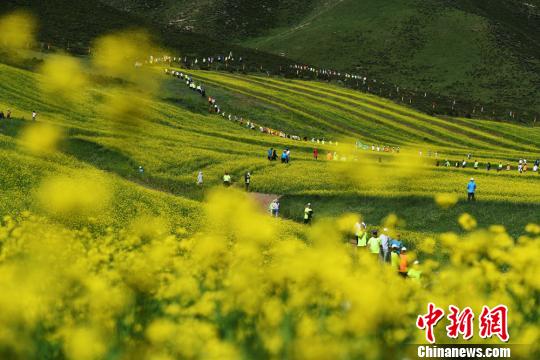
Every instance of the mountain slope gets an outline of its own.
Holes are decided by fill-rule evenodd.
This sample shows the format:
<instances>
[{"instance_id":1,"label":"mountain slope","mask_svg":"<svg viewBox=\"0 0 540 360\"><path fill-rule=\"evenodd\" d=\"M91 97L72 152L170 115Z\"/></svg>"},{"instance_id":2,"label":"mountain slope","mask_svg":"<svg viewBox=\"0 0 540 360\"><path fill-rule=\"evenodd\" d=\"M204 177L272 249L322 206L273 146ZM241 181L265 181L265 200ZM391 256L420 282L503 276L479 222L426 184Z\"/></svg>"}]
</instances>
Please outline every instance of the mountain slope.
<instances>
[{"instance_id":1,"label":"mountain slope","mask_svg":"<svg viewBox=\"0 0 540 360\"><path fill-rule=\"evenodd\" d=\"M145 29L154 39L156 43L168 49L174 50L183 55L194 55L225 54L231 51L242 54L245 58L262 65L280 63L284 63L284 59L280 57L250 49L247 49L218 40L212 39L206 35L183 31L180 29L155 22L152 18L119 10L98 0L49 0L45 2L40 0L1 0L0 5L0 15L17 10L24 10L35 16L38 24L38 39L60 48L65 48L86 53L93 40L102 35L121 30L136 28L137 29Z\"/></svg>"},{"instance_id":2,"label":"mountain slope","mask_svg":"<svg viewBox=\"0 0 540 360\"><path fill-rule=\"evenodd\" d=\"M324 7L326 3L333 3L340 0L325 1L321 0L261 0L257 1L243 0L101 0L123 11L147 16L158 22L165 23L184 30L188 30L198 33L203 33L215 38L226 40L248 37L261 34L270 29L281 26L288 26L302 20L314 8Z\"/></svg>"},{"instance_id":3,"label":"mountain slope","mask_svg":"<svg viewBox=\"0 0 540 360\"><path fill-rule=\"evenodd\" d=\"M415 0L411 1L391 0L339 0L315 1L284 0L242 1L214 0L199 1L189 0L102 0L122 10L146 15L158 21L228 41L233 40L242 45L294 59L298 62L356 72L407 88L415 88L457 98L472 99L484 104L497 104L519 113L524 111L540 113L540 44L538 37L540 30L540 4L537 0L525 2L513 0Z\"/></svg>"},{"instance_id":4,"label":"mountain slope","mask_svg":"<svg viewBox=\"0 0 540 360\"><path fill-rule=\"evenodd\" d=\"M466 11L464 5L459 7L445 6L432 1L406 2L395 0L373 2L342 1L330 10L293 28L273 30L269 35L243 41L244 45L277 53L282 53L291 58L325 67L356 70L373 78L389 81L408 88L417 88L459 98L470 98L489 103L496 103L515 110L527 109L540 112L537 100L540 96L540 68L539 45L533 34L538 34L536 18L530 21L531 27L513 25L519 24L519 18L502 23L489 17L483 17L480 10Z\"/></svg>"}]
</instances>

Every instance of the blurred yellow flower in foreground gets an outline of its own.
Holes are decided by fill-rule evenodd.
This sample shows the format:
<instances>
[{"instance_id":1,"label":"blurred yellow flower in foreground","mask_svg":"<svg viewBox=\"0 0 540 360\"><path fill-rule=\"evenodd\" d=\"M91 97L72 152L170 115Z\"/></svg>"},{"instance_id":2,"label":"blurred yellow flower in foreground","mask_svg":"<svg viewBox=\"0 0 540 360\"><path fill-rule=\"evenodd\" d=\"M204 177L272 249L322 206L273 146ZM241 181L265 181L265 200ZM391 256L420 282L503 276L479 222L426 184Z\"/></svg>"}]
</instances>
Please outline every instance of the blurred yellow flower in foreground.
<instances>
[{"instance_id":1,"label":"blurred yellow flower in foreground","mask_svg":"<svg viewBox=\"0 0 540 360\"><path fill-rule=\"evenodd\" d=\"M111 198L111 191L107 179L96 171L81 171L73 174L53 176L49 178L45 179L38 191L37 195L41 205L48 211L52 213L67 216L71 215L78 216L90 216L94 214L98 214L106 208Z\"/></svg>"},{"instance_id":2,"label":"blurred yellow flower in foreground","mask_svg":"<svg viewBox=\"0 0 540 360\"><path fill-rule=\"evenodd\" d=\"M468 213L464 213L459 217L458 221L460 225L464 230L469 231L473 230L477 227L477 223L476 219L469 214Z\"/></svg>"},{"instance_id":3,"label":"blurred yellow flower in foreground","mask_svg":"<svg viewBox=\"0 0 540 360\"><path fill-rule=\"evenodd\" d=\"M0 18L0 47L10 51L33 46L35 30L35 22L32 16L24 12L15 12Z\"/></svg>"},{"instance_id":4,"label":"blurred yellow flower in foreground","mask_svg":"<svg viewBox=\"0 0 540 360\"><path fill-rule=\"evenodd\" d=\"M527 224L525 230L529 233L536 235L540 234L540 225L530 223L532 224Z\"/></svg>"},{"instance_id":5,"label":"blurred yellow flower in foreground","mask_svg":"<svg viewBox=\"0 0 540 360\"><path fill-rule=\"evenodd\" d=\"M191 359L290 358L347 358L380 359L389 354L404 356L410 344L425 342L425 334L414 326L417 316L423 313L428 301L446 309L450 303L459 307L470 306L478 315L483 305L493 306L500 303L508 306L510 343L527 343L529 354L538 354L540 334L537 330L538 308L535 301L539 290L537 260L540 255L539 236L523 234L515 241L501 225L472 231L477 221L463 213L458 222L470 232L434 234L420 242L406 242L410 251L408 266L422 275L416 281L401 278L390 265L380 263L378 257L349 244L346 237L357 218L346 214L341 220L322 219L309 228L272 218L259 210L244 193L228 189L210 191L199 229L178 234L159 216L141 216L128 228L92 233L83 229L73 230L32 215L4 217L0 225L0 309L0 350L19 358L32 358L40 355L73 359L99 359L115 355L120 358ZM52 208L63 209L67 219L76 209L95 209L111 194L97 172L84 171L70 175L59 175L46 180L41 190L42 201ZM437 340L446 343L457 342L447 338L443 323L435 328ZM397 216L392 215L385 224L399 224ZM536 230L538 226L530 223L528 230ZM412 264L418 254L420 264ZM482 344L491 341L474 338Z\"/></svg>"},{"instance_id":6,"label":"blurred yellow flower in foreground","mask_svg":"<svg viewBox=\"0 0 540 360\"><path fill-rule=\"evenodd\" d=\"M438 206L444 209L445 209L449 208L453 206L458 202L458 198L457 195L453 194L445 193L440 193L435 195L435 201Z\"/></svg>"},{"instance_id":7,"label":"blurred yellow flower in foreground","mask_svg":"<svg viewBox=\"0 0 540 360\"><path fill-rule=\"evenodd\" d=\"M107 349L100 335L94 329L82 327L71 330L67 335L65 343L65 350L69 359L78 360L88 360L101 359L104 355Z\"/></svg>"},{"instance_id":8,"label":"blurred yellow flower in foreground","mask_svg":"<svg viewBox=\"0 0 540 360\"><path fill-rule=\"evenodd\" d=\"M73 99L84 91L85 86L88 84L88 79L79 61L74 57L58 55L54 55L47 58L41 68L41 72L43 75L41 85L44 91L54 96L66 99Z\"/></svg>"},{"instance_id":9,"label":"blurred yellow flower in foreground","mask_svg":"<svg viewBox=\"0 0 540 360\"><path fill-rule=\"evenodd\" d=\"M35 123L27 126L22 133L20 139L22 145L32 152L39 155L48 154L56 151L58 143L59 143L63 136L62 132L55 126L45 123Z\"/></svg>"}]
</instances>

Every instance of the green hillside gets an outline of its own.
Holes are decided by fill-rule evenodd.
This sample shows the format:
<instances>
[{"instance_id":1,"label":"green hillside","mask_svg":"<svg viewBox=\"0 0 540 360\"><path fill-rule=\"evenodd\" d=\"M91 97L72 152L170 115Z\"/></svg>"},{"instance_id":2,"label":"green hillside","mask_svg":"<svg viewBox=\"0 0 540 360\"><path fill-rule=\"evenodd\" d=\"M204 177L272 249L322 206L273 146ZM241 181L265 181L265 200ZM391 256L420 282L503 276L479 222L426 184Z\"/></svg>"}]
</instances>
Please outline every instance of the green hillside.
<instances>
[{"instance_id":1,"label":"green hillside","mask_svg":"<svg viewBox=\"0 0 540 360\"><path fill-rule=\"evenodd\" d=\"M495 14L467 6L444 6L436 1L420 1L408 2L387 0L362 2L354 1L342 1L329 10L308 18L295 27L273 30L267 35L248 40L242 43L258 49L281 53L290 58L324 67L355 70L361 74L395 83L408 88L416 88L457 97L502 105L510 109L514 107L538 111L540 55L540 44L535 36L540 30L540 21L538 16L510 18L498 0L486 2L486 7L500 12ZM494 17L504 14L506 21Z\"/></svg>"},{"instance_id":2,"label":"green hillside","mask_svg":"<svg viewBox=\"0 0 540 360\"><path fill-rule=\"evenodd\" d=\"M245 171L253 171L253 191L283 195L284 215L297 220L301 213L302 202L311 197L316 198L321 217L345 210L373 214L369 221L376 224L387 214L395 211L406 219L413 238L421 233L455 228L455 217L464 210L469 211L485 224L499 223L504 215L504 224L516 232L535 218L540 200L538 177L533 174L519 176L515 171L498 174L480 170L435 168L435 158L427 159L412 173L400 173L401 164L416 159L419 150L437 152L440 160L461 161L468 152L484 166L486 162L515 164L518 158L536 159L540 143L540 129L495 122L465 119L438 119L376 97L321 83L198 71L188 72L207 88L208 93L217 98L224 111L291 134L340 141L340 146L284 139L249 130L208 112L206 100L185 87L184 82L166 77L156 68L154 76L163 78L162 89L157 97L149 99L142 93L135 107L143 109L144 117L136 130L125 135L118 134L112 122L100 111L103 101L119 91L110 85L93 87L79 96L86 102L67 108L26 89L41 82L40 75L2 65L0 79L1 108L11 107L16 120L2 123L3 168L13 177L3 178L2 193L11 200L2 203L2 212L9 213L25 210L40 211L33 198L27 196L48 174L69 173L80 168L104 171L114 184L122 200L115 203L115 216L105 215L104 225L120 224L137 215L140 199L158 214L177 208L183 214L196 210L204 195L194 184L197 172L203 170L209 185L218 185L224 171L231 171L238 184ZM20 152L18 136L27 127L31 109L37 109L43 122L59 126L67 136L58 154L51 158ZM470 176L475 176L481 185L482 208L462 203L440 218L432 198L436 193L447 192L463 197L463 185ZM401 146L403 154L374 154L370 151L350 152L356 139L368 144ZM287 166L267 162L265 153L269 147L292 149L294 162ZM336 151L350 159L357 157L360 165L312 160L312 148L321 147L321 156ZM392 173L397 167L397 175L380 182L369 182L368 178ZM146 170L141 176L136 170L140 164ZM139 113L134 107L126 116ZM509 220L508 207L514 210ZM358 168L367 168L365 176Z\"/></svg>"},{"instance_id":3,"label":"green hillside","mask_svg":"<svg viewBox=\"0 0 540 360\"><path fill-rule=\"evenodd\" d=\"M511 111L515 121L530 122L538 118L540 46L534 34L540 32L540 18L537 1L524 3L512 0L482 1L418 0L407 2L393 0L360 2L351 0L329 1L266 0L262 2L213 0L209 1L128 0L52 1L46 3L34 0L7 0L0 3L0 14L17 9L26 9L38 18L40 41L76 53L88 53L92 38L108 32L124 28L145 28L160 45L182 55L203 56L233 53L243 57L251 70L262 66L276 73L293 61L357 73L378 81L395 84L404 89L444 96L440 101L446 104L456 98L460 115L468 114L474 105L496 108L496 118L505 119Z\"/></svg>"},{"instance_id":4,"label":"green hillside","mask_svg":"<svg viewBox=\"0 0 540 360\"><path fill-rule=\"evenodd\" d=\"M263 0L255 2L246 0L206 0L202 1L192 0L102 0L102 2L109 4L120 10L149 17L160 23L164 23L181 29L204 34L227 41L261 34L272 28L294 24L301 20L314 9L324 8L328 6L332 6L335 1L307 0L302 1L294 0Z\"/></svg>"},{"instance_id":5,"label":"green hillside","mask_svg":"<svg viewBox=\"0 0 540 360\"><path fill-rule=\"evenodd\" d=\"M313 1L277 0L253 1L170 1L106 0L111 4L122 10L149 16L158 21L216 38L291 58L298 62L354 72L382 81L391 82L405 88L426 91L485 104L495 104L508 111L540 113L538 101L540 97L540 43L536 34L540 33L540 3L533 1L525 2L510 0L471 1L465 0L417 0L411 1L389 0L357 1L351 0ZM529 122L535 117L529 115Z\"/></svg>"},{"instance_id":6,"label":"green hillside","mask_svg":"<svg viewBox=\"0 0 540 360\"><path fill-rule=\"evenodd\" d=\"M12 118L0 118L0 321L0 359L259 359L352 358L373 359L403 357L414 343L425 343L425 334L413 325L429 302L470 306L479 314L482 305L504 303L518 321L509 321L510 344L521 344L527 356L538 353L536 327L539 312L534 300L538 294L537 268L540 201L540 172L517 173L516 160L526 158L530 165L539 156L540 128L510 123L456 118L437 118L372 95L321 82L176 68L206 90L205 97L159 65L132 65L138 50L149 47L143 39L122 34L99 40L91 57L71 57L55 54L38 54L42 61L32 69L0 63L0 111ZM361 218L369 231L382 229L403 240L398 266L382 264L373 250L378 240L370 239L370 250L352 244L354 224ZM268 148L291 150L289 164L266 159ZM467 168L436 166L436 160L462 161L469 152L472 156ZM401 148L399 153L356 148L356 142ZM467 202L466 184L474 176L478 185L476 202ZM270 217L266 200L281 197L279 218ZM513 171L485 171L486 162L510 164ZM314 206L313 224L303 224L306 202ZM306 140L269 135L259 129L268 127ZM212 113L207 96L215 97L224 115ZM38 55L21 50L13 63ZM250 190L245 192L243 175L251 171ZM438 326L437 337L447 343L445 326ZM231 188L222 183L224 173L232 174ZM204 184L196 185L199 171L204 173ZM477 171L470 164L477 159L481 165ZM324 145L310 139L325 138Z\"/></svg>"},{"instance_id":7,"label":"green hillside","mask_svg":"<svg viewBox=\"0 0 540 360\"><path fill-rule=\"evenodd\" d=\"M38 0L3 0L0 4L0 16L10 13L16 10L29 12L35 19L37 24L37 41L48 44L55 50L87 55L92 45L92 41L98 37L115 31L129 29L142 29L152 36L155 43L178 54L192 56L227 54L231 51L242 54L245 58L254 63L269 66L274 66L278 63L287 63L280 57L250 49L243 48L205 35L186 31L160 23L145 14L126 13L98 0L54 0L45 2Z\"/></svg>"}]
</instances>

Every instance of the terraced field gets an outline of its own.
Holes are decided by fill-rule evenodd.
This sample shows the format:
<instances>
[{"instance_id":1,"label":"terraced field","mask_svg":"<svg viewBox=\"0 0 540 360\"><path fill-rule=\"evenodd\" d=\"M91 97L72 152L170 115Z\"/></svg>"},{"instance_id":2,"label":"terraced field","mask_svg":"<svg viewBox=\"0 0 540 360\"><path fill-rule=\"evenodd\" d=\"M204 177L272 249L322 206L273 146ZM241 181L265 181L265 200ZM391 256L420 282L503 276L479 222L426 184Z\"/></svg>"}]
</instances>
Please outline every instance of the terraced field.
<instances>
[{"instance_id":1,"label":"terraced field","mask_svg":"<svg viewBox=\"0 0 540 360\"><path fill-rule=\"evenodd\" d=\"M197 77L207 83L249 98L258 100L267 107L272 105L281 110L295 114L295 118L283 125L294 131L300 131L315 126L324 130L324 134L349 138L358 138L368 143L380 143L419 146L428 145L438 149L452 151L466 149L481 150L485 149L510 151L510 155L518 154L529 155L538 149L538 128L525 128L516 125L478 120L452 119L446 120L425 115L414 110L371 95L345 89L319 82L287 81L258 76L228 75L204 72L192 72ZM523 137L525 129L528 133Z\"/></svg>"},{"instance_id":2,"label":"terraced field","mask_svg":"<svg viewBox=\"0 0 540 360\"><path fill-rule=\"evenodd\" d=\"M103 226L118 224L137 216L140 201L151 204L152 214L166 212L180 224L186 221L184 215L197 210L205 193L194 185L197 172L202 169L208 186L219 184L223 173L229 170L240 187L245 171L253 172L253 191L283 195L283 215L295 220L300 220L303 203L310 200L316 203L318 216L335 215L348 211L365 213L370 224L377 225L388 213L395 212L405 219L412 237L419 238L421 233L457 229L455 218L464 210L469 211L485 224L502 223L517 232L528 222L537 218L540 195L537 173L519 175L516 171L497 173L483 170L484 162L516 164L517 158L536 159L540 141L540 129L487 121L435 118L373 96L322 83L198 71L189 72L206 87L209 95L215 96L225 111L273 128L302 136L339 140L339 147L318 144L322 158L334 151L356 161L339 162L313 161L311 141L294 141L251 131L208 112L206 100L190 90L181 81L162 75L163 69L155 69L154 76L162 81L161 90L150 98L143 94L132 94L135 98L125 116L136 116L139 122L125 134L119 134L116 120L105 117L104 100L113 94L113 85L93 86L69 104L43 98L40 92L41 75L0 64L0 107L12 109L15 120L2 122L2 167L11 177L3 178L2 193L11 201L2 203L2 211L7 214L28 209L39 212L32 197L27 197L46 175L68 172L81 168L103 170L123 195L112 215L103 216ZM49 158L20 151L18 136L27 127L32 109L38 110L40 121L60 127L65 135L60 152ZM481 202L473 206L463 203L441 215L437 213L433 198L436 193L453 193L463 199L465 184L471 176L477 178ZM435 168L435 158L419 157L418 150L438 152L439 159L461 160L469 152L482 163L482 170ZM352 150L357 139L367 144L381 144L402 147L400 155ZM278 149L291 148L293 161L288 166L267 162L266 151L270 146ZM144 175L136 171L139 165L144 167ZM137 109L145 108L139 120Z\"/></svg>"}]
</instances>

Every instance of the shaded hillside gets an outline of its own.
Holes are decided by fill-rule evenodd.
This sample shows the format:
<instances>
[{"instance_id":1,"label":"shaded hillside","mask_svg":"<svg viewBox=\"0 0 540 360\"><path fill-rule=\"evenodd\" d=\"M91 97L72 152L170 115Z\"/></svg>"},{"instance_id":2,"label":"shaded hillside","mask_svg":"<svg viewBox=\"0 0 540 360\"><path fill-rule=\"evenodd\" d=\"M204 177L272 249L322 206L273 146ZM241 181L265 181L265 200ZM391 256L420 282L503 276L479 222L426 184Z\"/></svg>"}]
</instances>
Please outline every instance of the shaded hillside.
<instances>
[{"instance_id":1,"label":"shaded hillside","mask_svg":"<svg viewBox=\"0 0 540 360\"><path fill-rule=\"evenodd\" d=\"M537 100L540 96L540 4L537 0L525 2L514 0L370 0L366 1L346 0L309 1L287 0L266 0L257 2L217 0L194 1L150 0L102 0L124 10L144 15L173 26L228 41L234 40L240 44L318 66L359 72L368 76L409 88L416 88L453 97L476 100L480 103L499 105L519 113L524 111L540 113L540 106Z\"/></svg>"},{"instance_id":2,"label":"shaded hillside","mask_svg":"<svg viewBox=\"0 0 540 360\"><path fill-rule=\"evenodd\" d=\"M268 35L245 41L245 45L282 54L298 60L322 66L355 70L369 76L393 82L405 87L422 89L451 96L476 99L481 102L494 103L513 109L527 109L539 112L540 84L539 72L540 68L538 36L538 17L533 15L528 19L524 13L506 11L507 3L503 1L475 2L459 1L452 4L432 1L405 2L393 0L363 2L343 1L330 10L295 27L270 31Z\"/></svg>"},{"instance_id":3,"label":"shaded hillside","mask_svg":"<svg viewBox=\"0 0 540 360\"><path fill-rule=\"evenodd\" d=\"M84 53L93 40L101 35L120 30L132 28L139 28L146 29L154 38L156 42L167 48L177 50L180 55L203 55L234 52L242 54L244 57L260 64L267 64L283 63L284 59L267 54L262 54L256 50L246 49L220 41L212 39L205 35L182 31L177 28L156 23L151 18L124 12L97 0L50 0L46 1L36 0L2 0L0 4L0 15L16 10L26 10L37 18L39 29L38 37L40 41L49 42L58 47L65 48L69 47L72 51Z\"/></svg>"},{"instance_id":4,"label":"shaded hillside","mask_svg":"<svg viewBox=\"0 0 540 360\"><path fill-rule=\"evenodd\" d=\"M258 1L242 0L101 0L123 11L140 14L151 18L156 21L184 30L207 34L212 37L227 40L250 37L263 34L270 29L281 26L287 26L299 22L315 8L325 7L327 3L333 3L337 0L326 1L322 0L262 0Z\"/></svg>"}]
</instances>

